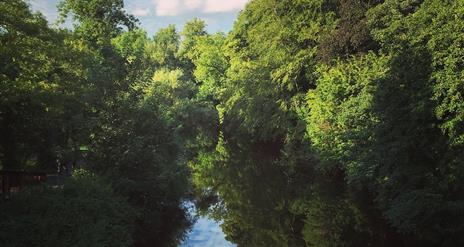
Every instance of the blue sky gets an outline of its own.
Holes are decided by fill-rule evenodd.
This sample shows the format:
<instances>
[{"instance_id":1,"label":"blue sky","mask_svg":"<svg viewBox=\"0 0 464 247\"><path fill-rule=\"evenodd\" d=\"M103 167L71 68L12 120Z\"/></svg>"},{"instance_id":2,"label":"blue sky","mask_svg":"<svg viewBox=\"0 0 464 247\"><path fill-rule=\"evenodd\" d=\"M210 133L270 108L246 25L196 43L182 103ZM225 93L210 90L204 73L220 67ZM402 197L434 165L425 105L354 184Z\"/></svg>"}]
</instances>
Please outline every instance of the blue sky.
<instances>
[{"instance_id":1,"label":"blue sky","mask_svg":"<svg viewBox=\"0 0 464 247\"><path fill-rule=\"evenodd\" d=\"M249 0L124 0L126 10L137 17L140 21L142 27L147 31L149 35L153 35L159 28L165 27L170 24L175 24L180 31L185 22L195 17L203 19L207 24L207 28L209 32L226 32L230 31L237 16L240 10L242 10ZM52 24L58 17L56 5L60 0L28 0L34 10L41 11Z\"/></svg>"}]
</instances>

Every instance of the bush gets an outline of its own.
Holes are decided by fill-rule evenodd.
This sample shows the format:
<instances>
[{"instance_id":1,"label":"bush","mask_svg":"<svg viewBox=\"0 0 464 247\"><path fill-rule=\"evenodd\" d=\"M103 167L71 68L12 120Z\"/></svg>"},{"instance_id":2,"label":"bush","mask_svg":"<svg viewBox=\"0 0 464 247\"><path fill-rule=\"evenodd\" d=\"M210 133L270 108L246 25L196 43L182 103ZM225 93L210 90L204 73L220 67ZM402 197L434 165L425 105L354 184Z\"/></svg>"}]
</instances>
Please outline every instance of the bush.
<instances>
[{"instance_id":1,"label":"bush","mask_svg":"<svg viewBox=\"0 0 464 247\"><path fill-rule=\"evenodd\" d=\"M27 191L0 205L0 241L3 246L26 246L30 247L37 246L110 246L115 247L132 246L133 222L135 211L129 207L124 198L117 197L106 183L101 179L86 171L80 170L61 187L55 188L45 188L39 193L36 189Z\"/></svg>"}]
</instances>

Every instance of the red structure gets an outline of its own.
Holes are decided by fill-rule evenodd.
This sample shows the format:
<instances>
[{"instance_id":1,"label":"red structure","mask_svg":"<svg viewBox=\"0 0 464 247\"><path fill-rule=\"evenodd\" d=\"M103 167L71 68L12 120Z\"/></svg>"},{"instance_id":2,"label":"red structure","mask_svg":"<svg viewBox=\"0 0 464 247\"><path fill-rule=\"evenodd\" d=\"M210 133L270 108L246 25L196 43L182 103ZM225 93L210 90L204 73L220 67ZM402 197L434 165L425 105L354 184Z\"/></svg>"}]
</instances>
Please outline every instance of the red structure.
<instances>
[{"instance_id":1,"label":"red structure","mask_svg":"<svg viewBox=\"0 0 464 247\"><path fill-rule=\"evenodd\" d=\"M47 180L47 174L42 172L36 172L16 171L2 170L0 173L1 187L2 199L6 199L10 198L12 192L21 192L24 188L40 184Z\"/></svg>"}]
</instances>

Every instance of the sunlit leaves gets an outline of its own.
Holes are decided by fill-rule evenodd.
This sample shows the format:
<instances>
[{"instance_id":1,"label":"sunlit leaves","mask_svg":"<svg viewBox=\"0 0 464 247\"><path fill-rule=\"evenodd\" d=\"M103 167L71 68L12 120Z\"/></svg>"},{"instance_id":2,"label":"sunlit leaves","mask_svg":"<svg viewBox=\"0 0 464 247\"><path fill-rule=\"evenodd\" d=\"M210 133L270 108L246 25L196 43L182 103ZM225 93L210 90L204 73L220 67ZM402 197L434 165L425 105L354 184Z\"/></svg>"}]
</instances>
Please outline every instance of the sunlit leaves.
<instances>
[{"instance_id":1,"label":"sunlit leaves","mask_svg":"<svg viewBox=\"0 0 464 247\"><path fill-rule=\"evenodd\" d=\"M340 164L346 165L343 169L347 171L349 176L354 175L355 171L360 164L356 164L356 160L370 152L368 145L375 137L375 126L381 121L375 110L375 99L378 86L388 72L388 57L369 54L361 58L349 60L330 67L323 65L319 67L317 86L315 90L310 90L307 97L310 110L308 118L308 136L320 156L322 162L329 166Z\"/></svg>"}]
</instances>

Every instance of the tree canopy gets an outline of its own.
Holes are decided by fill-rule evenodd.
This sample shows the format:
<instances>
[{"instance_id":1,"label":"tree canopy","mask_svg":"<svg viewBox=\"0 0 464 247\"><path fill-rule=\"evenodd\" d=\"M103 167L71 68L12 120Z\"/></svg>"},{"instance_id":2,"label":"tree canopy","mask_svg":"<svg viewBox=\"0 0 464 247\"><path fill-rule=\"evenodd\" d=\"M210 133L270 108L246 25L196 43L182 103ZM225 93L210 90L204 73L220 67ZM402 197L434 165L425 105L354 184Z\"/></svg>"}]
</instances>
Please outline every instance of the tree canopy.
<instances>
[{"instance_id":1,"label":"tree canopy","mask_svg":"<svg viewBox=\"0 0 464 247\"><path fill-rule=\"evenodd\" d=\"M61 18L72 17L73 29L52 28L40 13L33 13L23 0L0 1L0 167L4 170L24 170L56 173L64 163L82 167L62 185L26 189L7 201L1 201L0 241L11 246L177 246L194 221L185 207L185 200L195 200L199 212L220 221L227 239L239 246L459 246L464 245L464 65L464 2L449 0L251 0L240 13L231 31L227 33L207 33L205 21L195 18L179 30L173 24L159 30L151 37L140 27L137 19L125 11L122 0L64 0L59 5Z\"/></svg>"}]
</instances>

